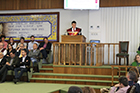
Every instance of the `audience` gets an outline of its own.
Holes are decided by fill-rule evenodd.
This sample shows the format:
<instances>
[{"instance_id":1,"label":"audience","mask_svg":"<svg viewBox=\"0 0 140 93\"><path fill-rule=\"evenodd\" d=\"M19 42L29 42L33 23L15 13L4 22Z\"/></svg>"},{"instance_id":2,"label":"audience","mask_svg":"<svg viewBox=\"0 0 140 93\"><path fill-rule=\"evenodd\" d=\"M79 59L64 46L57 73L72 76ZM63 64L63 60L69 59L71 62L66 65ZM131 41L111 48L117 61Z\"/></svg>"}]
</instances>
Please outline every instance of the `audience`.
<instances>
[{"instance_id":1,"label":"audience","mask_svg":"<svg viewBox=\"0 0 140 93\"><path fill-rule=\"evenodd\" d=\"M9 57L10 56L10 52L14 49L13 48L11 44L8 44L7 48L8 46L7 51L6 57Z\"/></svg>"},{"instance_id":2,"label":"audience","mask_svg":"<svg viewBox=\"0 0 140 93\"><path fill-rule=\"evenodd\" d=\"M26 40L24 39L26 38L22 37L20 39L20 43L19 41L18 45L16 49L18 49L20 46L20 44L24 44L24 48L27 48L27 43L23 42Z\"/></svg>"},{"instance_id":3,"label":"audience","mask_svg":"<svg viewBox=\"0 0 140 93\"><path fill-rule=\"evenodd\" d=\"M33 44L36 43L38 47L39 43L35 41L35 36L33 34L30 38L31 40L28 44L28 48L29 52L31 50L33 50Z\"/></svg>"},{"instance_id":4,"label":"audience","mask_svg":"<svg viewBox=\"0 0 140 93\"><path fill-rule=\"evenodd\" d=\"M135 57L134 62L130 65L133 66L139 66L140 68L140 54L137 54Z\"/></svg>"},{"instance_id":5,"label":"audience","mask_svg":"<svg viewBox=\"0 0 140 93\"><path fill-rule=\"evenodd\" d=\"M135 86L136 88L135 92L136 91L135 93L140 93L139 89L140 91L140 85L137 83L136 83L138 79L137 75L134 71L130 70L127 74L126 76L129 82L129 86Z\"/></svg>"},{"instance_id":6,"label":"audience","mask_svg":"<svg viewBox=\"0 0 140 93\"><path fill-rule=\"evenodd\" d=\"M0 72L0 76L3 74L2 78L0 82L2 83L5 82L5 79L7 75L8 70L14 70L14 67L15 69L18 65L19 58L15 55L16 51L17 50L13 50L10 52L10 56L7 60L5 65L1 68Z\"/></svg>"},{"instance_id":7,"label":"audience","mask_svg":"<svg viewBox=\"0 0 140 93\"><path fill-rule=\"evenodd\" d=\"M135 83L137 83L139 76L139 72L137 68L132 68L128 71L132 71L136 73L136 77L137 77L135 81Z\"/></svg>"},{"instance_id":8,"label":"audience","mask_svg":"<svg viewBox=\"0 0 140 93\"><path fill-rule=\"evenodd\" d=\"M17 57L18 55L20 59L22 57L22 53L21 53L23 49L26 49L27 50L27 54L28 54L28 50L25 48L24 44L21 43L18 49L17 50Z\"/></svg>"},{"instance_id":9,"label":"audience","mask_svg":"<svg viewBox=\"0 0 140 93\"><path fill-rule=\"evenodd\" d=\"M48 38L46 37L44 37L43 42L40 43L39 48L39 49L43 56L43 58L47 60L47 56L49 53L51 49L51 45L52 45L49 41L48 43Z\"/></svg>"},{"instance_id":10,"label":"audience","mask_svg":"<svg viewBox=\"0 0 140 93\"><path fill-rule=\"evenodd\" d=\"M1 42L5 45L2 47L6 49L8 44L5 40L6 37L3 35L1 35Z\"/></svg>"},{"instance_id":11,"label":"audience","mask_svg":"<svg viewBox=\"0 0 140 93\"><path fill-rule=\"evenodd\" d=\"M33 45L33 50L29 51L28 57L29 56L30 57L33 64L33 71L34 69L34 63L39 61L38 60L37 58L40 56L40 50L36 48L38 48L38 46L35 42ZM35 72L34 70L33 72Z\"/></svg>"},{"instance_id":12,"label":"audience","mask_svg":"<svg viewBox=\"0 0 140 93\"><path fill-rule=\"evenodd\" d=\"M14 41L13 37L10 37L8 41L8 44L11 44L14 49L16 49L17 45Z\"/></svg>"},{"instance_id":13,"label":"audience","mask_svg":"<svg viewBox=\"0 0 140 93\"><path fill-rule=\"evenodd\" d=\"M2 52L4 56L8 53L7 52L6 48L4 48L4 45L1 41L0 43L0 52Z\"/></svg>"},{"instance_id":14,"label":"audience","mask_svg":"<svg viewBox=\"0 0 140 93\"><path fill-rule=\"evenodd\" d=\"M126 77L120 77L119 80L119 84L117 84L113 87L111 89L109 93L126 93L128 88L131 86L128 85L128 81ZM116 91L116 90L118 87L119 89Z\"/></svg>"},{"instance_id":15,"label":"audience","mask_svg":"<svg viewBox=\"0 0 140 93\"><path fill-rule=\"evenodd\" d=\"M22 56L23 57L19 58L19 62L18 63L20 67L14 69L15 73L15 77L14 81L15 85L19 80L23 73L27 71L30 71L30 67L29 69L30 63L30 57L27 56L27 52L26 49L23 49L22 52ZM18 72L18 71L20 71L19 75Z\"/></svg>"},{"instance_id":16,"label":"audience","mask_svg":"<svg viewBox=\"0 0 140 93\"><path fill-rule=\"evenodd\" d=\"M5 64L6 62L6 58L5 60L4 56L2 52L0 52L0 70Z\"/></svg>"},{"instance_id":17,"label":"audience","mask_svg":"<svg viewBox=\"0 0 140 93\"><path fill-rule=\"evenodd\" d=\"M86 87L82 88L83 93L96 93L94 89L90 87Z\"/></svg>"},{"instance_id":18,"label":"audience","mask_svg":"<svg viewBox=\"0 0 140 93\"><path fill-rule=\"evenodd\" d=\"M76 86L71 86L68 91L68 93L83 93L81 88L80 88Z\"/></svg>"}]
</instances>

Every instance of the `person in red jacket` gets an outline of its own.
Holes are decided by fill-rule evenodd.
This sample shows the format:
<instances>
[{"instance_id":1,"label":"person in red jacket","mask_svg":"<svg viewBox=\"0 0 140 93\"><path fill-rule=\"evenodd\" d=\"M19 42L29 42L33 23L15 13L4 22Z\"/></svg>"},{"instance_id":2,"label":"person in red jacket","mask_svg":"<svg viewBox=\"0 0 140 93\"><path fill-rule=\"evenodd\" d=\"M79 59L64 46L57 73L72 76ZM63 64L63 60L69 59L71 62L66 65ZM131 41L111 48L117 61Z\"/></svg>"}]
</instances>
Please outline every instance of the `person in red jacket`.
<instances>
[{"instance_id":1,"label":"person in red jacket","mask_svg":"<svg viewBox=\"0 0 140 93\"><path fill-rule=\"evenodd\" d=\"M81 30L81 28L76 27L76 21L72 21L71 26L72 24L72 27L68 29L67 30L68 35L75 35L73 36L78 35L82 35Z\"/></svg>"}]
</instances>

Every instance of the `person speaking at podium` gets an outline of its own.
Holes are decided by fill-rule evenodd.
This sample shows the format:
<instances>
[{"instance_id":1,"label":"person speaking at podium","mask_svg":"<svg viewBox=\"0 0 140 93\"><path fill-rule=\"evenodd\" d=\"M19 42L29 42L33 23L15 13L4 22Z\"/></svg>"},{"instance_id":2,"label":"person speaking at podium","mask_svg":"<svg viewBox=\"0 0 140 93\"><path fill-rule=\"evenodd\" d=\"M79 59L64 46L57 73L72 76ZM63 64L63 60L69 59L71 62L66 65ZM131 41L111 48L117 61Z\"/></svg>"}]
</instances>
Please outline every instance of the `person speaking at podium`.
<instances>
[{"instance_id":1,"label":"person speaking at podium","mask_svg":"<svg viewBox=\"0 0 140 93\"><path fill-rule=\"evenodd\" d=\"M81 28L76 27L76 21L72 21L71 26L72 24L72 28L67 29L67 34L70 35L76 36L77 35L82 35L81 30Z\"/></svg>"}]
</instances>

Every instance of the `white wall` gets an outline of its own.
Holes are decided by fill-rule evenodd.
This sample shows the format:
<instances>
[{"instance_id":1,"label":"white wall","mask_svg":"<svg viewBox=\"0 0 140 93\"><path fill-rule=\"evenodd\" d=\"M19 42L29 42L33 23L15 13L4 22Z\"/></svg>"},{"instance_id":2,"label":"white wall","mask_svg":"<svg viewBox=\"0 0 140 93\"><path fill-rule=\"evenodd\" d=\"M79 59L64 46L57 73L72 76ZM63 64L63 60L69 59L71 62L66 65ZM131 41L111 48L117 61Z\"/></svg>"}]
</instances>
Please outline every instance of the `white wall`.
<instances>
[{"instance_id":1,"label":"white wall","mask_svg":"<svg viewBox=\"0 0 140 93\"><path fill-rule=\"evenodd\" d=\"M87 41L88 43L90 39L98 39L102 41L100 42L113 43L117 43L121 40L128 40L130 41L129 48L130 59L130 63L132 62L136 53L140 40L140 7L110 7L108 8L100 8L100 9L95 11L91 10L90 11L86 10L83 11L79 10L73 10L55 9L51 9L35 10L31 10L5 11L0 11L0 14L7 13L30 13L49 12L60 12L60 30L59 28L60 33L60 37L64 34L67 28L71 27L71 21L76 20L77 22L77 26L82 28L82 33L87 37ZM89 28L92 26L93 26L93 28ZM99 26L99 28L96 27ZM60 40L61 42L61 37Z\"/></svg>"},{"instance_id":2,"label":"white wall","mask_svg":"<svg viewBox=\"0 0 140 93\"><path fill-rule=\"evenodd\" d=\"M102 41L100 42L114 43L118 43L120 41L129 41L129 45L130 63L132 62L136 54L137 49L140 42L140 7L111 7L107 8L100 8L100 10L98 11L90 11L89 14L89 26L93 24L93 27L95 27L99 24L100 25L100 29L97 30L96 28L91 30L89 27L89 31L93 33L97 33L98 34L93 34L92 37L94 39L98 38ZM90 37L89 39L91 39Z\"/></svg>"},{"instance_id":3,"label":"white wall","mask_svg":"<svg viewBox=\"0 0 140 93\"><path fill-rule=\"evenodd\" d=\"M12 11L14 10L10 11L0 11L0 14L7 13L5 14L12 13L35 13L50 12L60 12L59 25L60 25L59 30L60 34L59 32L60 39L59 39L61 42L61 35L63 35L65 33L66 29L70 28L71 27L71 23L73 20L77 21L77 27L81 27L82 29L82 33L87 37L87 41L89 41L88 36L89 35L88 32L88 25L89 15L89 11L87 10L82 11L80 10L72 10L56 9L43 9L39 10L16 10Z\"/></svg>"}]
</instances>

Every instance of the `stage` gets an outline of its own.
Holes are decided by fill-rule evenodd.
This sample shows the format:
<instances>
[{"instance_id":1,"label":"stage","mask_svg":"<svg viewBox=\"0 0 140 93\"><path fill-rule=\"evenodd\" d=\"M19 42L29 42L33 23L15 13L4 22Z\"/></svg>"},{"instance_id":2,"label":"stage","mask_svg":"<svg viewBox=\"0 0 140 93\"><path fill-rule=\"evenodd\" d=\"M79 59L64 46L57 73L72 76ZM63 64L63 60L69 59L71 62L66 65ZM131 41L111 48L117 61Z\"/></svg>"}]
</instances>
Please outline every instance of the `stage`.
<instances>
[{"instance_id":1,"label":"stage","mask_svg":"<svg viewBox=\"0 0 140 93\"><path fill-rule=\"evenodd\" d=\"M68 87L63 87L59 89L61 90L55 91L53 92L56 93L67 93L69 86L80 86L81 88L87 86L89 86L95 89L97 93L99 93L100 88L109 87L119 82L118 81L119 76L125 76L127 69L130 66L121 66L115 65L109 66L103 65L105 66L90 66L68 65L60 65L46 64L42 64L42 68L40 68L40 72L38 73L34 73L32 74L32 78L30 78L30 82L33 83L38 84L43 83L47 85L49 84L61 84ZM57 85L59 86L61 85Z\"/></svg>"}]
</instances>

